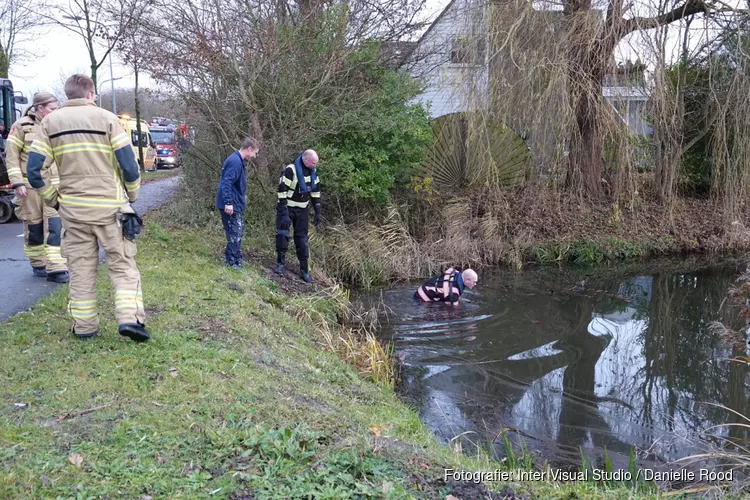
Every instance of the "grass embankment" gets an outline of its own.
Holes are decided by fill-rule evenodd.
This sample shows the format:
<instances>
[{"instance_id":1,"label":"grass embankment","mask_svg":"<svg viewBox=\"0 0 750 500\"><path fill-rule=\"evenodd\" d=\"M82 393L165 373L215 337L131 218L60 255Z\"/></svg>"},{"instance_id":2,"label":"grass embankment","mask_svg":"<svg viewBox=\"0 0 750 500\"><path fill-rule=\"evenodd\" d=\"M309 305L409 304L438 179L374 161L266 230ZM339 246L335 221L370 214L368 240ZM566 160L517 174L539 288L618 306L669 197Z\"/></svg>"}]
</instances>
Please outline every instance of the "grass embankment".
<instances>
[{"instance_id":1,"label":"grass embankment","mask_svg":"<svg viewBox=\"0 0 750 500\"><path fill-rule=\"evenodd\" d=\"M181 172L181 168L172 168L174 169L162 170L158 170L153 172L149 171L145 172L141 172L142 180L142 184L145 184L159 180L179 176Z\"/></svg>"},{"instance_id":2,"label":"grass embankment","mask_svg":"<svg viewBox=\"0 0 750 500\"><path fill-rule=\"evenodd\" d=\"M64 286L32 308L0 324L2 343L0 426L0 498L101 497L262 498L272 496L290 498L348 498L357 494L391 498L443 498L451 492L460 498L481 498L484 486L443 482L443 467L470 470L494 470L499 464L463 456L435 442L415 412L402 405L387 384L374 382L325 346L331 344L322 333L342 333L339 326L316 327L309 318L337 316L335 301L307 296L287 296L267 277L265 269L229 270L219 263L222 239L217 231L190 232L163 228L151 213L137 255L153 341L139 345L117 335L113 317L111 290L103 267L98 278L102 335L90 341L78 341L70 336ZM542 498L629 498L629 490L620 487L607 491L594 484L523 483L509 486L519 494ZM510 485L490 483L489 487L499 492Z\"/></svg>"}]
</instances>

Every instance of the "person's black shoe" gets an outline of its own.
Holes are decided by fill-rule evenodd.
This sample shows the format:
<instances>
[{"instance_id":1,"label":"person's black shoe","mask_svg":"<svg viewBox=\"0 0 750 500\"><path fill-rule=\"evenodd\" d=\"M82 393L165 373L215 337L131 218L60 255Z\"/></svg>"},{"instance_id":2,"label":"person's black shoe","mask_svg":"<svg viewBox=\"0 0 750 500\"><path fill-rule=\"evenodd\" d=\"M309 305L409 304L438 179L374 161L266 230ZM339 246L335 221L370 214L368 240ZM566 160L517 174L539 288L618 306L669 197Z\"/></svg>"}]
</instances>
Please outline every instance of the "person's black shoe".
<instances>
[{"instance_id":1,"label":"person's black shoe","mask_svg":"<svg viewBox=\"0 0 750 500\"><path fill-rule=\"evenodd\" d=\"M282 263L277 263L274 269L274 272L277 274L282 275L284 271L285 265Z\"/></svg>"},{"instance_id":2,"label":"person's black shoe","mask_svg":"<svg viewBox=\"0 0 750 500\"><path fill-rule=\"evenodd\" d=\"M300 274L301 279L305 282L308 283L314 283L314 281L311 277L308 271L302 271Z\"/></svg>"},{"instance_id":3,"label":"person's black shoe","mask_svg":"<svg viewBox=\"0 0 750 500\"><path fill-rule=\"evenodd\" d=\"M118 330L120 335L128 337L132 340L136 342L143 342L149 340L150 336L144 325L139 323L126 323L118 326Z\"/></svg>"},{"instance_id":4,"label":"person's black shoe","mask_svg":"<svg viewBox=\"0 0 750 500\"><path fill-rule=\"evenodd\" d=\"M34 277L40 277L44 278L48 276L47 275L46 266L44 267L32 267Z\"/></svg>"},{"instance_id":5,"label":"person's black shoe","mask_svg":"<svg viewBox=\"0 0 750 500\"><path fill-rule=\"evenodd\" d=\"M73 329L72 332L77 339L82 340L88 340L93 338L98 335L98 331L93 332L89 333L76 333L75 329Z\"/></svg>"},{"instance_id":6,"label":"person's black shoe","mask_svg":"<svg viewBox=\"0 0 750 500\"><path fill-rule=\"evenodd\" d=\"M68 283L70 279L68 271L59 271L57 272L47 273L47 281L58 283Z\"/></svg>"}]
</instances>

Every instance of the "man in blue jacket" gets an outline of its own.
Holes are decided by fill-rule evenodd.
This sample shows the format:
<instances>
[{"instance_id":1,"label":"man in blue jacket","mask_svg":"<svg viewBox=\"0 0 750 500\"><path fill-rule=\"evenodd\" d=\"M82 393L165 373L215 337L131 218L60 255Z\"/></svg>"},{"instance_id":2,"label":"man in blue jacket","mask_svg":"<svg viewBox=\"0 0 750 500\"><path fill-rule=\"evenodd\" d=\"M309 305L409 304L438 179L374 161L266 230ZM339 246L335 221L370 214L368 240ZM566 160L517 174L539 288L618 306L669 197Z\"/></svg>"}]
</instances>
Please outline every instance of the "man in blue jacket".
<instances>
[{"instance_id":1,"label":"man in blue jacket","mask_svg":"<svg viewBox=\"0 0 750 500\"><path fill-rule=\"evenodd\" d=\"M239 270L242 264L241 241L243 230L242 212L246 206L246 172L244 162L255 157L259 150L259 144L257 140L251 137L246 137L243 141L241 148L230 155L223 164L221 177L218 188L216 206L221 213L223 226L225 231L227 243L225 251L226 265Z\"/></svg>"}]
</instances>

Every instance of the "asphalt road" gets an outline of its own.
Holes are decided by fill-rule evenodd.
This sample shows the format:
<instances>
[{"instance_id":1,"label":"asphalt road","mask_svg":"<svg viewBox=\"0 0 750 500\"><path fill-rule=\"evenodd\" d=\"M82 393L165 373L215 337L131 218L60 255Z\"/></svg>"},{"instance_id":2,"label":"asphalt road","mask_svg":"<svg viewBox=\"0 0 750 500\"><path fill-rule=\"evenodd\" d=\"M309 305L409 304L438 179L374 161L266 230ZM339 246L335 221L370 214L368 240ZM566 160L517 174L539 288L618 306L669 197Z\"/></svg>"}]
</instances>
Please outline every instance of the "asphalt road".
<instances>
[{"instance_id":1,"label":"asphalt road","mask_svg":"<svg viewBox=\"0 0 750 500\"><path fill-rule=\"evenodd\" d=\"M61 285L49 282L44 278L38 278L33 276L30 265L23 252L23 224L19 221L6 224L0 224L0 322L17 313L26 310L35 304L37 300L49 294ZM144 184L140 190L139 199L133 204L140 215L159 206L168 200L176 191L179 181L179 176ZM104 253L100 248L100 262Z\"/></svg>"}]
</instances>

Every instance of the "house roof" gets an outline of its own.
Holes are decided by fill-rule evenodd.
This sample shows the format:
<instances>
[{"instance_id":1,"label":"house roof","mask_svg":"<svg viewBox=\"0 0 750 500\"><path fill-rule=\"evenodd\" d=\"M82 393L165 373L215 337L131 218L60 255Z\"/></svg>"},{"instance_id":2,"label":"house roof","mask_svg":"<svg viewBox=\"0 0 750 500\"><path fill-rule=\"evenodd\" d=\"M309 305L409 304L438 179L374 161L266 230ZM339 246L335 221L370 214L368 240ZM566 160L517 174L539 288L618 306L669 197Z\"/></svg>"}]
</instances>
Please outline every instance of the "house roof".
<instances>
[{"instance_id":1,"label":"house roof","mask_svg":"<svg viewBox=\"0 0 750 500\"><path fill-rule=\"evenodd\" d=\"M429 26L427 29L419 38L410 49L407 53L404 54L399 66L406 62L412 54L425 38L451 8L456 2L456 0L450 0L450 1L433 22Z\"/></svg>"}]
</instances>

